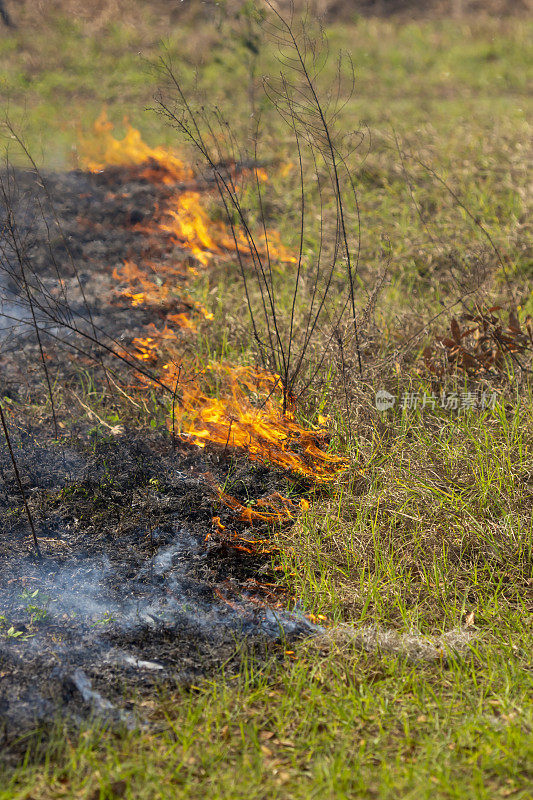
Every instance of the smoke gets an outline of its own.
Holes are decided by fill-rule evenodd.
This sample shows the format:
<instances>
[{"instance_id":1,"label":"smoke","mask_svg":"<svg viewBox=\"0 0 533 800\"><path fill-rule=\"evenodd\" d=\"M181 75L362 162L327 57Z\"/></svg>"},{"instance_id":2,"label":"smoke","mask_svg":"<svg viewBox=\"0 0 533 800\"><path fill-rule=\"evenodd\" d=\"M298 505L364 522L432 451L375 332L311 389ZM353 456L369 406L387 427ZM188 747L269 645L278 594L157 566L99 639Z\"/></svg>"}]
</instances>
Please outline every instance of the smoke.
<instances>
[{"instance_id":1,"label":"smoke","mask_svg":"<svg viewBox=\"0 0 533 800\"><path fill-rule=\"evenodd\" d=\"M403 632L372 625L358 628L351 624L343 624L323 633L317 640L317 646L333 644L340 647L355 647L370 653L386 653L399 656L413 663L430 662L444 662L455 657L464 656L470 648L475 637L473 632L463 629L455 628L436 637L428 637L415 630Z\"/></svg>"},{"instance_id":2,"label":"smoke","mask_svg":"<svg viewBox=\"0 0 533 800\"><path fill-rule=\"evenodd\" d=\"M227 601L222 600L223 592L215 593L211 585L193 574L192 565L206 556L202 541L179 526L173 542L156 550L148 561L128 579L111 563L108 555L62 564L48 559L41 564L21 560L13 578L25 579L45 602L46 622L92 630L91 647L100 639L107 639L110 633L130 632L140 628L175 627L183 626L203 629L204 634L217 636L221 627L242 634L262 635L272 639L312 633L320 630L301 615L267 607L243 592ZM38 642L39 634L33 638Z\"/></svg>"}]
</instances>

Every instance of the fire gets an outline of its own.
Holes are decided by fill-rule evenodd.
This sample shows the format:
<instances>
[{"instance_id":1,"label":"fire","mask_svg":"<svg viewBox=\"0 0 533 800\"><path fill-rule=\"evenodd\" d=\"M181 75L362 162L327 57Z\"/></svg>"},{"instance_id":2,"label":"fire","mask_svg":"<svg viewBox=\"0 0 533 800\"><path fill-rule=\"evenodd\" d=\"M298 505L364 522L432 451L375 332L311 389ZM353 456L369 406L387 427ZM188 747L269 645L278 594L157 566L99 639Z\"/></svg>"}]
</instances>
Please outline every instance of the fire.
<instances>
[{"instance_id":1,"label":"fire","mask_svg":"<svg viewBox=\"0 0 533 800\"><path fill-rule=\"evenodd\" d=\"M291 412L282 413L280 376L246 367L223 364L215 364L201 371L193 381L180 380L175 364L166 363L164 383L171 389L180 384L180 402L176 412L176 420L187 439L202 448L211 443L227 448L246 451L252 460L271 463L319 482L331 480L346 463L341 457L327 452L327 434L324 428L310 429L299 424ZM217 397L202 389L199 378L215 376L221 396Z\"/></svg>"},{"instance_id":2,"label":"fire","mask_svg":"<svg viewBox=\"0 0 533 800\"><path fill-rule=\"evenodd\" d=\"M81 144L83 152L81 163L86 170L93 172L99 172L110 166L131 167L141 167L137 176L169 185L178 182L183 182L192 179L193 173L175 154L160 146L151 149L142 139L140 132L126 122L126 133L123 139L117 139L112 133L114 126L107 118L105 108L94 124L93 135L88 137L81 136Z\"/></svg>"},{"instance_id":3,"label":"fire","mask_svg":"<svg viewBox=\"0 0 533 800\"><path fill-rule=\"evenodd\" d=\"M186 192L171 200L164 212L165 220L159 223L160 229L170 233L175 243L190 249L192 253L203 266L207 266L212 254L221 252L221 246L227 246L224 227L221 223L217 224L209 221L207 213L201 205L199 192ZM218 237L219 243L214 240Z\"/></svg>"},{"instance_id":4,"label":"fire","mask_svg":"<svg viewBox=\"0 0 533 800\"><path fill-rule=\"evenodd\" d=\"M159 328L152 324L145 327L144 335L133 339L136 358L149 364L158 374L158 378L174 395L172 422L187 440L202 448L209 443L246 452L252 460L271 463L317 482L331 480L346 464L345 460L327 451L327 435L325 429L300 426L292 411L283 413L281 398L281 381L278 375L248 367L217 363L201 369L191 362L186 370L179 347L181 336L197 330L196 319L212 320L214 315L189 296L184 287L188 274L198 272L184 259L169 263L168 259L157 262L135 263L128 259L112 273L121 286L117 293L134 305L152 308L164 322ZM163 206L148 226L135 226L152 237L166 234L172 242L195 259L204 271L214 259L228 257L238 248L243 257L251 255L251 242L242 232L229 230L222 222L209 219L198 184L198 189L178 190L163 202ZM109 165L135 168L137 176L169 184L194 180L194 175L175 154L161 147L151 148L143 142L139 133L129 125L124 139L115 138L104 111L95 124L95 139L82 141L85 151L83 162L89 170L100 170ZM250 508L221 492L218 498L244 521L280 522L292 519L303 507L278 495L263 499ZM277 233L269 233L269 238L259 234L254 244L262 254L268 252L270 258L294 263L297 259L284 247ZM263 168L255 168L257 180L265 181L268 177Z\"/></svg>"},{"instance_id":5,"label":"fire","mask_svg":"<svg viewBox=\"0 0 533 800\"><path fill-rule=\"evenodd\" d=\"M294 519L300 511L309 509L309 505L306 499L301 499L298 504L277 492L273 493L269 496L256 501L253 506L246 506L231 496L224 493L220 487L216 487L219 500L230 509L238 513L237 520L250 523L255 520L271 524L280 523ZM212 520L220 530L220 518L216 517Z\"/></svg>"},{"instance_id":6,"label":"fire","mask_svg":"<svg viewBox=\"0 0 533 800\"><path fill-rule=\"evenodd\" d=\"M233 235L222 222L211 220L201 202L200 192L186 191L168 202L158 225L159 229L170 234L174 243L190 250L194 256L203 266L207 266L215 255L235 252L238 248L243 255L251 255L252 244L240 230L235 230ZM278 232L272 231L267 240L263 232L253 239L261 257L265 257L268 249L269 257L285 263L296 263L296 258L282 245Z\"/></svg>"}]
</instances>

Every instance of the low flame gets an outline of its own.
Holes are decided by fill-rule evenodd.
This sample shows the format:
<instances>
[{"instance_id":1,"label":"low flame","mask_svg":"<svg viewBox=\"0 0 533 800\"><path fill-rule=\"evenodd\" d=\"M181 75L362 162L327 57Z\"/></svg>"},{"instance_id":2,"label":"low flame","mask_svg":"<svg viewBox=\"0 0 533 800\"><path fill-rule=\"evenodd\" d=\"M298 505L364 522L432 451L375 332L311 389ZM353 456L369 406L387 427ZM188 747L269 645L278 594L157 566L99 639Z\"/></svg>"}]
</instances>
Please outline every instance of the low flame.
<instances>
[{"instance_id":1,"label":"low flame","mask_svg":"<svg viewBox=\"0 0 533 800\"><path fill-rule=\"evenodd\" d=\"M203 371L215 375L224 390L220 397L214 397L203 391L197 378L192 382L183 382L176 418L188 439L200 447L215 443L226 448L245 450L252 460L272 463L316 481L329 481L346 462L338 456L326 452L327 434L324 429L308 429L298 424L291 412L282 413L280 376L246 367L216 364ZM180 383L176 367L170 363L165 365L165 381L170 388Z\"/></svg>"},{"instance_id":2,"label":"low flame","mask_svg":"<svg viewBox=\"0 0 533 800\"><path fill-rule=\"evenodd\" d=\"M161 146L150 148L142 139L140 132L126 122L126 134L122 140L113 136L114 125L108 120L105 108L94 124L93 135L88 137L80 136L82 151L81 166L88 171L99 172L110 166L131 167L140 168L137 173L137 177L169 185L190 180L193 176L193 171L171 152Z\"/></svg>"},{"instance_id":3,"label":"low flame","mask_svg":"<svg viewBox=\"0 0 533 800\"><path fill-rule=\"evenodd\" d=\"M158 229L170 234L173 242L190 250L195 257L203 266L207 266L213 257L222 255L226 252L234 252L238 249L244 255L251 255L252 244L240 230L229 231L222 221L211 220L201 202L200 192L186 191L169 201L158 224ZM282 245L278 232L270 231L267 241L264 233L254 237L254 244L262 257L266 257L267 249L270 258L281 262L296 263L297 259Z\"/></svg>"},{"instance_id":4,"label":"low flame","mask_svg":"<svg viewBox=\"0 0 533 800\"><path fill-rule=\"evenodd\" d=\"M170 233L174 242L189 249L196 258L203 266L207 266L213 254L222 252L220 248L233 249L222 223L214 223L209 220L207 213L200 203L200 192L183 192L168 203L164 213L164 220L159 223L160 230Z\"/></svg>"},{"instance_id":5,"label":"low flame","mask_svg":"<svg viewBox=\"0 0 533 800\"><path fill-rule=\"evenodd\" d=\"M198 272L184 260L180 263L147 262L140 265L128 260L112 274L121 285L119 295L128 299L133 306L143 305L165 314L162 327L145 326L145 335L133 339L136 357L159 370L158 380L177 394L173 424L178 425L182 435L199 447L212 443L228 448L246 451L252 460L272 463L316 481L328 481L346 465L345 460L327 452L327 434L323 428L312 429L301 426L290 411L283 414L281 400L281 382L279 376L242 366L215 364L201 370L184 369L178 346L184 331L196 331L194 316L210 321L214 316L186 294L183 285L189 274ZM173 243L191 255L204 270L212 261L238 249L243 256L250 255L250 244L242 233L229 231L223 223L211 220L202 202L200 191L187 189L173 194L148 226L136 226L150 236L167 234ZM143 142L139 133L129 125L124 139L116 139L104 112L96 122L94 140L82 142L86 153L83 162L88 170L100 170L110 165L135 168L137 176L169 184L194 179L192 171L173 153L161 147L151 148ZM221 493L219 498L245 521L278 522L292 518L301 508L281 496L269 497L249 508ZM277 261L296 262L295 258L282 244L277 233L269 234L268 242L259 236L255 243ZM268 178L263 168L255 168L258 181ZM218 388L216 395L212 391L214 383Z\"/></svg>"},{"instance_id":6,"label":"low flame","mask_svg":"<svg viewBox=\"0 0 533 800\"><path fill-rule=\"evenodd\" d=\"M308 501L302 499L297 503L277 492L273 493L267 497L261 498L252 505L248 506L241 503L231 496L224 493L220 487L216 487L219 500L226 506L238 514L237 519L244 522L251 523L255 520L271 524L280 523L294 519L300 511L306 510L310 507ZM215 517L213 521L219 527L221 523L219 517Z\"/></svg>"}]
</instances>

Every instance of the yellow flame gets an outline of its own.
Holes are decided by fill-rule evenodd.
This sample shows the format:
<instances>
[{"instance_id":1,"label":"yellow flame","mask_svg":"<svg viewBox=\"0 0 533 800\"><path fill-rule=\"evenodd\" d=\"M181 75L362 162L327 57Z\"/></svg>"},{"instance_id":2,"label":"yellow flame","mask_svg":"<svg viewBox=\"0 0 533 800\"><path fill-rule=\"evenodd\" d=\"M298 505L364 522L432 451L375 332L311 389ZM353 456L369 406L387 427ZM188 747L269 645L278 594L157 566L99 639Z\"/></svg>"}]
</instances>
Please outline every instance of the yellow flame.
<instances>
[{"instance_id":1,"label":"yellow flame","mask_svg":"<svg viewBox=\"0 0 533 800\"><path fill-rule=\"evenodd\" d=\"M292 413L282 413L280 376L247 367L219 364L212 365L198 374L191 365L185 375L177 347L178 337L175 328L196 331L196 325L191 316L194 312L208 320L214 316L185 294L178 281L187 277L186 263L147 263L140 265L129 260L112 273L123 286L119 293L134 305L145 305L164 312L164 327L145 326L145 336L134 338L135 356L160 370L159 380L173 392L179 387L174 422L189 441L203 448L208 443L245 450L253 460L270 462L316 481L330 480L347 462L340 457L327 452L327 436L324 428L312 429L299 425ZM187 190L176 194L166 201L158 216L146 227L136 226L148 234L169 234L173 243L192 254L204 268L215 258L239 248L243 256L250 255L250 243L243 234L230 232L223 223L212 221L203 206L201 192ZM143 142L139 133L129 125L124 139L115 138L104 111L95 124L94 139L83 143L85 148L84 163L89 170L100 170L109 165L135 167L138 176L167 183L192 179L193 174L176 155L161 147L151 148ZM295 512L297 506L279 495L257 505L253 512L222 493L219 498L240 513L242 518L269 521L287 519ZM256 244L262 256L268 252L270 258L293 263L297 260L283 245L277 233L272 231L266 241L265 236L257 236ZM263 181L268 177L262 168L256 168L257 178ZM208 387L210 377L218 387L218 397ZM175 307L180 304L186 306L183 312ZM188 272L198 272L189 265Z\"/></svg>"},{"instance_id":2,"label":"yellow flame","mask_svg":"<svg viewBox=\"0 0 533 800\"><path fill-rule=\"evenodd\" d=\"M105 108L94 124L93 135L88 137L81 136L81 147L82 151L81 164L87 171L98 172L110 166L136 167L145 166L145 177L158 180L150 171L150 163L156 164L161 171L160 181L168 184L190 180L193 176L192 170L184 165L180 159L170 151L160 146L153 148L149 147L142 139L140 132L126 122L126 135L121 139L114 137L112 133L114 126L108 119Z\"/></svg>"},{"instance_id":3,"label":"yellow flame","mask_svg":"<svg viewBox=\"0 0 533 800\"><path fill-rule=\"evenodd\" d=\"M206 211L201 205L199 192L183 192L167 204L164 214L164 220L159 223L160 230L170 233L176 243L188 248L203 266L207 266L212 255L221 251L220 247L213 237L217 234L219 239L225 232L222 224L216 225L210 221Z\"/></svg>"},{"instance_id":4,"label":"yellow flame","mask_svg":"<svg viewBox=\"0 0 533 800\"><path fill-rule=\"evenodd\" d=\"M327 452L327 434L324 428L312 429L299 425L292 414L282 412L280 381L278 376L241 366L215 364L202 372L215 374L222 387L221 397L213 397L201 388L199 381L180 380L177 366L166 363L164 383L173 390L177 382L180 387L180 400L175 419L189 440L203 449L208 443L245 450L252 460L269 462L317 481L329 481L346 463L345 459Z\"/></svg>"}]
</instances>

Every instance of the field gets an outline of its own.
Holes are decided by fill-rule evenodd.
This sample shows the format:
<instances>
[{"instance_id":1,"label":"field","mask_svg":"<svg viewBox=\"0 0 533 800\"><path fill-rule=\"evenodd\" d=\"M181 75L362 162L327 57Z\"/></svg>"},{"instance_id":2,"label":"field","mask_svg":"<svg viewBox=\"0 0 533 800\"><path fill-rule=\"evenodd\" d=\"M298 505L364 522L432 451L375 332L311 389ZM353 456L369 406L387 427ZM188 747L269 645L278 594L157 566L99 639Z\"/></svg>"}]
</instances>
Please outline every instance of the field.
<instances>
[{"instance_id":1,"label":"field","mask_svg":"<svg viewBox=\"0 0 533 800\"><path fill-rule=\"evenodd\" d=\"M347 322L322 318L288 395L301 393L293 416L299 437L321 425L319 444L341 468L326 475L328 462L305 462L306 481L289 477L280 456L271 477L256 467L251 442L239 448L223 481L231 428L210 427L209 467L226 493L257 512L254 480L291 498L259 523L261 553L253 550L245 577L267 575L274 596L320 626L313 634L258 651L237 645L226 666L182 685L156 684L151 694L140 691L136 706L148 724L128 730L88 718L76 725L60 717L51 729L27 733L1 769L0 800L208 797L219 798L530 798L533 776L532 695L533 396L531 387L533 292L530 204L531 20L525 17L403 18L355 17L326 25L330 54L316 81L326 99L340 72L349 89L350 63L337 64L336 53L345 49L353 62L356 83L332 123L340 147L359 146L348 158L357 194L343 194L350 236L358 253L355 302L358 340ZM259 178L242 186L252 228L274 230L280 257L273 276L281 335L300 341L308 310L303 299L293 303L291 253L298 253L301 198L306 207L303 260L322 248L330 255L341 240L336 189L318 192L311 152L291 135L291 109L264 96L261 76L280 73L273 33L248 3L240 13L175 17L135 6L135 12L87 18L42 10L34 18L26 4L17 29L0 31L0 60L6 153L16 171L29 165L17 136L45 175L89 167L106 150L93 129L104 108L114 128L104 135L121 142L131 124L150 147L167 147L197 172L198 154L163 113L177 97L166 64L187 97L200 98L200 110L216 105L229 120L244 164L250 155L264 170L263 206L258 201ZM262 324L260 281L253 283L247 303L236 256L214 258L201 269L202 253L186 279L185 315L198 314L188 332L183 357L212 376L184 402L179 419L194 445L205 434L190 421L207 396L224 399L225 379L218 363L259 368L261 349L250 333L247 304ZM70 442L79 432L71 408L104 440L101 458L122 459L123 437L150 442L147 506L160 514L172 482L167 461L155 466L160 441L174 425L175 396L110 392L86 363L58 373L53 388L57 421ZM79 190L60 178L52 185L66 223L100 231L110 196L121 194L111 176L108 183ZM126 490L106 474L93 497L82 496L76 484L58 495L31 496L30 509L44 515L66 508L109 525L114 493ZM0 397L15 427L25 418L51 428L50 394L31 385L13 394L14 365L5 355ZM163 272L144 292L143 318L134 303L115 313L126 337L151 319L147 293L166 288ZM157 216L170 196L137 183L117 203L146 203ZM223 203L211 190L205 192L205 219L222 242ZM160 342L155 356L147 343L137 349L154 369L173 354L174 343ZM68 205L92 190L98 194L98 218ZM117 231L126 258L141 257L137 239ZM342 257L331 279L334 292L347 291ZM392 409L378 411L375 394L383 389L396 399ZM480 329L491 339L490 360L480 362ZM439 399L468 395L476 399L463 410ZM3 616L0 633L5 645L16 631ZM140 290L122 275L124 297ZM262 120L258 151L254 152L255 120ZM260 400L269 390L259 380L254 388ZM236 565L231 576L241 580L245 568ZM104 296L110 286L102 282L94 291ZM29 630L39 629L34 607ZM113 230L104 239L111 253ZM38 357L29 350L24 365Z\"/></svg>"}]
</instances>

